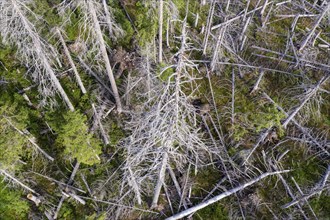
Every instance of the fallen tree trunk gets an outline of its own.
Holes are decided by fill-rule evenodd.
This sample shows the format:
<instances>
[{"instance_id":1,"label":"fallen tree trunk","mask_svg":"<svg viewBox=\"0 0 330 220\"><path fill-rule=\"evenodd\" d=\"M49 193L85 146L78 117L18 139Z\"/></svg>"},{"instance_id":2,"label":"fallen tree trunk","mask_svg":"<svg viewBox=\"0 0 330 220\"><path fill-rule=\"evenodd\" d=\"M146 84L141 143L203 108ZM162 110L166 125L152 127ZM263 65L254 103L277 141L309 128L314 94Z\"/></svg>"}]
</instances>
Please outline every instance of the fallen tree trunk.
<instances>
[{"instance_id":1,"label":"fallen tree trunk","mask_svg":"<svg viewBox=\"0 0 330 220\"><path fill-rule=\"evenodd\" d=\"M190 208L174 215L168 218L165 219L168 220L175 220L180 219L191 214L191 213L195 212L212 204L219 201L224 198L229 196L239 191L244 189L249 186L252 185L266 177L278 174L289 172L289 170L283 170L285 171L267 172L263 174L262 174L258 177L248 182L225 192L208 200Z\"/></svg>"}]
</instances>

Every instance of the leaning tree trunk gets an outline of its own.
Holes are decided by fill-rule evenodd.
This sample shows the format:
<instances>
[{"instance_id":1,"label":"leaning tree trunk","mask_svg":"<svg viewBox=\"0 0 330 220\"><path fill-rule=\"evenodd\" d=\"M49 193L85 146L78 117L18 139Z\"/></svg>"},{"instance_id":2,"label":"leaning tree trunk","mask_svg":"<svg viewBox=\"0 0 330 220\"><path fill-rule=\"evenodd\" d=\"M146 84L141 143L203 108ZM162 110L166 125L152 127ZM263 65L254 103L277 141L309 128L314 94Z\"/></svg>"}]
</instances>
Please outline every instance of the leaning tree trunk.
<instances>
[{"instance_id":1,"label":"leaning tree trunk","mask_svg":"<svg viewBox=\"0 0 330 220\"><path fill-rule=\"evenodd\" d=\"M0 21L0 24L4 22L5 26L4 31L6 31L7 38L11 38L16 44L21 41L22 42L26 41L26 34L30 40L28 40L28 45L24 44L17 48L19 49L24 56L25 59L31 62L30 58L33 57L39 61L32 61L34 65L40 68L44 72L46 76L51 82L53 86L57 91L65 102L71 111L74 111L74 108L68 97L56 76L55 72L52 67L50 62L47 57L47 53L45 47L42 42L43 42L38 33L34 29L33 24L29 21L25 15L24 11L20 8L19 3L25 7L27 7L23 3L13 0L5 7L11 8L12 12L9 16L12 17L9 21ZM23 33L17 33L17 31L12 29L16 29L21 28L17 30ZM14 25L9 25L5 23L14 23ZM16 18L20 22L15 23ZM0 13L6 13L5 11Z\"/></svg>"},{"instance_id":2,"label":"leaning tree trunk","mask_svg":"<svg viewBox=\"0 0 330 220\"><path fill-rule=\"evenodd\" d=\"M107 74L109 78L111 86L114 96L116 102L118 114L122 112L122 105L120 99L120 98L115 80L110 63L105 44L103 37L102 32L96 13L95 9L92 2L88 0L88 4L89 10L91 14L93 22L93 28L96 34L97 39L99 44L102 56L105 63Z\"/></svg>"},{"instance_id":3,"label":"leaning tree trunk","mask_svg":"<svg viewBox=\"0 0 330 220\"><path fill-rule=\"evenodd\" d=\"M76 66L73 61L69 51L64 40L60 30L59 28L56 28L56 31L59 37L59 38L64 50L64 52L68 60L73 71L77 82L83 94L85 94L87 92L83 84L77 69Z\"/></svg>"}]
</instances>

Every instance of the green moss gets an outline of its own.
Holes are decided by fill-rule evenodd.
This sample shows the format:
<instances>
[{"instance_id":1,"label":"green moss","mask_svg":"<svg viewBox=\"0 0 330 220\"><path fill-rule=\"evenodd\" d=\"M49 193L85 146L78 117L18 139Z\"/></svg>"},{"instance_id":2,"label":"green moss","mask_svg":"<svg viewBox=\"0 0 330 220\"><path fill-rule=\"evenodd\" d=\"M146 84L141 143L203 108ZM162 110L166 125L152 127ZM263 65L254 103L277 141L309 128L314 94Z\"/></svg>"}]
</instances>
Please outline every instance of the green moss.
<instances>
[{"instance_id":1,"label":"green moss","mask_svg":"<svg viewBox=\"0 0 330 220\"><path fill-rule=\"evenodd\" d=\"M174 71L175 70L171 67L169 67L164 63L160 63L157 72L159 72L159 76L158 74L159 79L166 83L168 82L170 76L171 77L173 75ZM176 79L173 77L169 80L172 81L173 81Z\"/></svg>"},{"instance_id":2,"label":"green moss","mask_svg":"<svg viewBox=\"0 0 330 220\"><path fill-rule=\"evenodd\" d=\"M16 189L17 190L8 188L6 184L3 180L3 178L0 178L0 213L1 219L13 219L20 220L27 219L27 215L29 210L29 206L27 201L21 198L22 195L20 190Z\"/></svg>"},{"instance_id":3,"label":"green moss","mask_svg":"<svg viewBox=\"0 0 330 220\"><path fill-rule=\"evenodd\" d=\"M195 214L193 219L196 220L204 219L211 220L229 220L229 212L228 207L225 206L225 201L215 203L204 208L200 210Z\"/></svg>"},{"instance_id":4,"label":"green moss","mask_svg":"<svg viewBox=\"0 0 330 220\"><path fill-rule=\"evenodd\" d=\"M324 192L319 196L315 196L308 200L314 212L317 213L318 218L321 219L328 219L330 215L330 196Z\"/></svg>"},{"instance_id":5,"label":"green moss","mask_svg":"<svg viewBox=\"0 0 330 220\"><path fill-rule=\"evenodd\" d=\"M193 195L203 197L205 193L205 190L211 190L217 183L221 178L221 174L220 171L212 167L208 167L204 169L203 169L198 172L196 176L193 177L196 185L195 189L193 189Z\"/></svg>"}]
</instances>

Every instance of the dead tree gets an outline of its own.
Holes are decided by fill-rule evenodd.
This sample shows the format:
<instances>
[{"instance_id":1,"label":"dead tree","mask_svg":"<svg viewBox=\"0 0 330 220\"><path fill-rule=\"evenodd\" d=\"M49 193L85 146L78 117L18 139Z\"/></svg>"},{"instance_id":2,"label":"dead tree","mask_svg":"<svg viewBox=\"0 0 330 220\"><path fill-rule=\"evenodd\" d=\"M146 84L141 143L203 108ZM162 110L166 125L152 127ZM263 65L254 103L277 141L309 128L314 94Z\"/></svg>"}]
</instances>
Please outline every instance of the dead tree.
<instances>
[{"instance_id":1,"label":"dead tree","mask_svg":"<svg viewBox=\"0 0 330 220\"><path fill-rule=\"evenodd\" d=\"M149 191L153 192L152 207L156 209L158 202L161 190L165 185L165 181L166 171L169 164L174 164L177 169L183 171L188 163L198 168L208 156L212 154L212 149L206 146L199 135L198 130L191 122L196 121L195 116L196 110L183 91L184 87L192 83L195 79L190 72L195 70L196 65L190 61L186 54L189 49L186 23L185 19L182 24L181 47L176 55L176 63L164 69L160 74L167 70L173 70L173 73L160 83L158 78L153 77L153 81L159 82L152 85L156 85L144 96L151 98L144 104L145 111L141 112L133 117L132 121L128 122L127 125L131 131L131 135L124 140L122 144L126 152L126 161L123 170L124 181L126 185L133 189L138 203L141 201L141 194L145 191Z\"/></svg>"},{"instance_id":2,"label":"dead tree","mask_svg":"<svg viewBox=\"0 0 330 220\"><path fill-rule=\"evenodd\" d=\"M114 98L116 102L117 108L118 113L121 113L123 109L118 90L114 76L111 66L110 61L107 50L107 45L102 33L101 22L104 20L106 23L108 28L113 27L111 16L104 12L108 9L107 5L102 4L97 1L93 0L78 0L68 3L64 2L59 9L65 11L66 8L70 8L75 11L78 7L82 12L82 21L81 27L82 31L87 37L84 39L82 39L90 48L89 52L93 53L94 51L93 58L93 62L97 62L96 63L100 70L104 70L103 65L105 65L106 73L109 80ZM87 59L86 54L82 58ZM111 29L112 32L117 29ZM65 15L69 17L69 13Z\"/></svg>"},{"instance_id":3,"label":"dead tree","mask_svg":"<svg viewBox=\"0 0 330 220\"><path fill-rule=\"evenodd\" d=\"M159 3L159 19L158 17L159 21L159 37L158 35L159 41L159 46L158 50L159 48L158 57L158 62L161 63L162 61L162 54L163 52L162 47L163 39L162 35L163 29L163 0L160 0Z\"/></svg>"},{"instance_id":4,"label":"dead tree","mask_svg":"<svg viewBox=\"0 0 330 220\"><path fill-rule=\"evenodd\" d=\"M330 155L330 153L324 148L323 144L314 137L310 133L308 128L304 127L300 124L294 119L292 119L292 123L302 132L302 134L306 135L309 140L311 140L311 143L316 146L320 149L322 150L322 152L328 156ZM286 118L287 117L290 115L280 106L271 98L265 93L263 93L263 96L269 101L278 109L285 114Z\"/></svg>"},{"instance_id":5,"label":"dead tree","mask_svg":"<svg viewBox=\"0 0 330 220\"><path fill-rule=\"evenodd\" d=\"M99 115L95 107L94 103L92 103L92 106L94 114L95 119L100 129L101 134L104 144L107 145L109 144L109 139L107 134L101 122L101 120Z\"/></svg>"},{"instance_id":6,"label":"dead tree","mask_svg":"<svg viewBox=\"0 0 330 220\"><path fill-rule=\"evenodd\" d=\"M73 197L74 194L70 193L69 196L65 195L67 194L63 192L62 191L63 195L60 200L57 206L56 210L54 214L53 219L57 219L58 215L59 212L65 199L66 198L70 196ZM73 170L67 183L67 185L72 185L76 174L79 168L80 164L81 163L77 162L76 163ZM67 188L66 191L68 191ZM80 202L83 203L85 202Z\"/></svg>"},{"instance_id":7,"label":"dead tree","mask_svg":"<svg viewBox=\"0 0 330 220\"><path fill-rule=\"evenodd\" d=\"M54 60L56 60L57 54L55 54L55 50L44 40L43 40L35 26L29 19L30 18L39 19L28 7L29 0L6 0L0 2L0 32L3 38L2 38L4 42L10 45L16 45L19 53L19 56L26 65L33 67L33 71L29 72L29 76L36 82L39 84L39 90L43 99L43 104L47 103L53 106L56 102L54 97L57 91L72 112L75 110L67 95L56 76L56 72L54 68Z\"/></svg>"},{"instance_id":8,"label":"dead tree","mask_svg":"<svg viewBox=\"0 0 330 220\"><path fill-rule=\"evenodd\" d=\"M307 90L307 91L304 95L301 102L292 112L285 120L282 124L282 125L285 129L289 123L293 120L296 115L304 106L311 98L313 98L320 88L321 85L327 81L330 77L330 75L329 75L322 77L317 84L313 87Z\"/></svg>"},{"instance_id":9,"label":"dead tree","mask_svg":"<svg viewBox=\"0 0 330 220\"><path fill-rule=\"evenodd\" d=\"M74 62L73 61L68 48L67 47L65 41L63 37L60 29L58 28L56 28L56 32L60 40L62 46L64 50L65 55L67 58L69 62L75 76L75 78L83 94L85 94L87 92L83 84L79 74L76 66Z\"/></svg>"},{"instance_id":10,"label":"dead tree","mask_svg":"<svg viewBox=\"0 0 330 220\"><path fill-rule=\"evenodd\" d=\"M305 194L286 204L281 207L285 209L286 209L294 205L295 205L300 202L308 199L316 195L317 194L321 193L321 192L330 188L330 185L325 185L324 187L313 191L308 194Z\"/></svg>"},{"instance_id":11,"label":"dead tree","mask_svg":"<svg viewBox=\"0 0 330 220\"><path fill-rule=\"evenodd\" d=\"M250 181L240 185L225 192L208 200L190 208L183 211L172 216L168 218L165 219L167 220L174 220L181 219L186 216L190 215L190 214L208 206L216 202L220 201L220 200L233 194L244 189L269 176L289 172L287 169L283 171L267 172L262 174L256 178Z\"/></svg>"},{"instance_id":12,"label":"dead tree","mask_svg":"<svg viewBox=\"0 0 330 220\"><path fill-rule=\"evenodd\" d=\"M318 17L312 28L309 32L307 36L305 38L300 45L299 51L302 51L306 46L307 45L314 34L316 30L316 29L320 24L322 20L325 16L330 10L330 3L328 3L325 7L322 12Z\"/></svg>"},{"instance_id":13,"label":"dead tree","mask_svg":"<svg viewBox=\"0 0 330 220\"><path fill-rule=\"evenodd\" d=\"M114 97L116 101L117 109L118 113L122 113L122 106L119 94L115 80L110 63L106 48L106 44L103 38L102 30L101 29L97 15L92 1L88 1L87 5L88 3L89 12L91 16L93 23L93 31L95 31L95 33L103 58L103 60L105 63L106 68L108 77L110 81L111 87L114 94Z\"/></svg>"},{"instance_id":14,"label":"dead tree","mask_svg":"<svg viewBox=\"0 0 330 220\"><path fill-rule=\"evenodd\" d=\"M37 195L39 195L39 194L29 187L27 186L19 180L5 170L4 169L0 169L0 173L6 178L13 182L13 183L17 184L23 188L24 189L28 191Z\"/></svg>"},{"instance_id":15,"label":"dead tree","mask_svg":"<svg viewBox=\"0 0 330 220\"><path fill-rule=\"evenodd\" d=\"M114 22L113 14L111 12L110 8L107 4L107 2L106 0L102 0L102 2L104 10L104 14L107 26L108 26L109 37L114 41L116 41L119 37L123 37L124 33L124 32L119 25Z\"/></svg>"},{"instance_id":16,"label":"dead tree","mask_svg":"<svg viewBox=\"0 0 330 220\"><path fill-rule=\"evenodd\" d=\"M53 160L55 159L48 154L36 143L36 139L28 132L24 132L17 128L11 120L6 117L5 118L5 119L12 128L16 130L19 134L25 137L36 149L38 151L44 156L51 161L55 161Z\"/></svg>"}]
</instances>

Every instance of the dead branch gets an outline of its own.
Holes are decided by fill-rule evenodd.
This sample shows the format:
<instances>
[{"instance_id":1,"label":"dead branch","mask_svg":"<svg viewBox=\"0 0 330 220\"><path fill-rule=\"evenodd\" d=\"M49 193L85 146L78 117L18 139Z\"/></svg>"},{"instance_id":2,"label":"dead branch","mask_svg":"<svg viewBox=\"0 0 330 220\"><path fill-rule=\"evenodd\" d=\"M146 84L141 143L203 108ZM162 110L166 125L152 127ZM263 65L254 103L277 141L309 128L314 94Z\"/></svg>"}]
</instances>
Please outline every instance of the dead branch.
<instances>
[{"instance_id":1,"label":"dead branch","mask_svg":"<svg viewBox=\"0 0 330 220\"><path fill-rule=\"evenodd\" d=\"M67 185L72 185L73 182L76 174L79 168L80 164L81 163L77 162L76 163L73 170L67 183ZM54 214L53 219L57 219L57 217L64 201L66 199L66 195L64 193L60 200L57 206L56 210ZM68 191L68 189L65 190ZM71 194L70 192L69 196ZM78 200L78 201L82 202L79 200Z\"/></svg>"},{"instance_id":2,"label":"dead branch","mask_svg":"<svg viewBox=\"0 0 330 220\"><path fill-rule=\"evenodd\" d=\"M318 18L313 26L313 27L305 38L300 45L299 51L302 51L306 46L307 45L314 34L316 30L316 29L320 24L322 20L328 12L330 10L330 6L329 2L325 8L324 8L322 12L318 17Z\"/></svg>"},{"instance_id":3,"label":"dead branch","mask_svg":"<svg viewBox=\"0 0 330 220\"><path fill-rule=\"evenodd\" d=\"M19 185L26 190L29 191L34 194L39 195L39 194L29 187L24 184L16 178L14 177L5 170L4 169L0 169L0 173L4 175L5 177L9 179L15 183Z\"/></svg>"},{"instance_id":4,"label":"dead branch","mask_svg":"<svg viewBox=\"0 0 330 220\"><path fill-rule=\"evenodd\" d=\"M44 103L48 102L52 106L56 102L55 97L57 91L59 93L71 111L75 110L67 95L56 76L53 61L57 58L56 50L54 49L41 38L35 26L28 18L30 17L34 18L38 17L28 8L24 1L18 0L13 0L11 1L1 1L0 6L1 13L0 16L0 31L4 42L10 45L16 45L22 59L26 64L28 66L32 66L34 69L30 76L33 80L39 84L39 89L43 97ZM51 100L47 100L47 98L51 98Z\"/></svg>"},{"instance_id":5,"label":"dead branch","mask_svg":"<svg viewBox=\"0 0 330 220\"><path fill-rule=\"evenodd\" d=\"M262 174L258 177L246 183L227 191L206 201L199 204L181 212L174 215L168 218L165 219L167 220L175 220L180 219L191 214L191 213L195 212L212 204L221 200L222 199L231 195L248 187L269 176L289 172L289 170L282 170L284 171L267 172Z\"/></svg>"},{"instance_id":6,"label":"dead branch","mask_svg":"<svg viewBox=\"0 0 330 220\"><path fill-rule=\"evenodd\" d=\"M317 194L321 193L321 192L330 188L330 185L326 185L325 187L318 189L306 195L304 195L286 204L281 207L284 209L286 209L302 201L307 200L311 197L312 197Z\"/></svg>"},{"instance_id":7,"label":"dead branch","mask_svg":"<svg viewBox=\"0 0 330 220\"><path fill-rule=\"evenodd\" d=\"M322 84L326 82L330 77L330 75L328 75L323 77L322 77L316 85L307 92L306 93L302 101L299 106L296 107L293 111L285 120L282 124L283 127L286 128L288 124L289 123L293 120L295 116L308 101L316 94Z\"/></svg>"},{"instance_id":8,"label":"dead branch","mask_svg":"<svg viewBox=\"0 0 330 220\"><path fill-rule=\"evenodd\" d=\"M4 117L6 121L10 124L10 126L14 128L18 133L27 138L27 139L36 149L48 159L51 161L55 161L53 160L55 159L48 154L42 149L39 146L36 142L36 141L35 137L29 137L30 133L28 133L24 132L19 129L6 117Z\"/></svg>"},{"instance_id":9,"label":"dead branch","mask_svg":"<svg viewBox=\"0 0 330 220\"><path fill-rule=\"evenodd\" d=\"M92 103L93 113L94 111L94 116L100 129L102 138L105 145L108 145L110 143L109 140L107 133L106 133L102 124L98 113L95 107L94 103Z\"/></svg>"}]
</instances>

